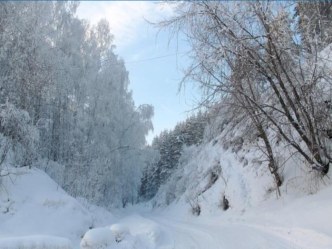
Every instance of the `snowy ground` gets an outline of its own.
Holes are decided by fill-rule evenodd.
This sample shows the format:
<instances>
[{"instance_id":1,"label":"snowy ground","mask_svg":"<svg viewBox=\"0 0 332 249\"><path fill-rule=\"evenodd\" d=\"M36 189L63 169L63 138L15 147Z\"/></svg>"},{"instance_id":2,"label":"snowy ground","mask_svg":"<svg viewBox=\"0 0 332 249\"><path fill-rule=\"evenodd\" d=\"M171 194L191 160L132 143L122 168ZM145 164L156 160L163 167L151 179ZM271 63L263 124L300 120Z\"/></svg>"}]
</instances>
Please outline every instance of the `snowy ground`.
<instances>
[{"instance_id":1,"label":"snowy ground","mask_svg":"<svg viewBox=\"0 0 332 249\"><path fill-rule=\"evenodd\" d=\"M35 169L23 169L17 170L11 169L11 177L2 177L0 225L0 249L7 249L153 249L227 249L240 248L257 249L261 248L282 249L324 249L332 248L332 187L327 187L316 194L294 199L287 195L279 200L270 199L258 207L244 211L232 210L215 210L214 214L206 213L198 217L193 216L185 203L176 203L167 208L152 211L148 208L143 206L130 208L120 211L115 211L113 215L100 208L85 204L81 204L75 199L69 196L42 171ZM4 170L1 175L8 175ZM92 225L94 229L89 230Z\"/></svg>"},{"instance_id":2,"label":"snowy ground","mask_svg":"<svg viewBox=\"0 0 332 249\"><path fill-rule=\"evenodd\" d=\"M26 168L9 168L1 171L0 186L0 249L21 249L30 248L37 249L42 248L53 249L58 249L77 248L81 238L84 234L91 226L108 224L114 222L113 216L109 213L100 208L91 206L87 207L71 197L43 171L34 168L30 169Z\"/></svg>"},{"instance_id":3,"label":"snowy ground","mask_svg":"<svg viewBox=\"0 0 332 249\"><path fill-rule=\"evenodd\" d=\"M202 249L208 248L221 249L231 249L235 248L258 249L262 248L283 249L315 249L332 248L332 224L328 221L332 221L332 188L331 187L322 191L315 195L309 196L295 200L289 200L283 199L276 201L271 201L256 209L241 214L230 211L220 211L219 215L199 217L193 217L190 213L181 212L176 205L166 210L149 213L142 211L140 216L136 215L128 216L119 222L125 224L132 229L134 234L138 231L145 231L147 234L151 227L158 231L158 236L152 236L155 247L148 247L151 248Z\"/></svg>"}]
</instances>

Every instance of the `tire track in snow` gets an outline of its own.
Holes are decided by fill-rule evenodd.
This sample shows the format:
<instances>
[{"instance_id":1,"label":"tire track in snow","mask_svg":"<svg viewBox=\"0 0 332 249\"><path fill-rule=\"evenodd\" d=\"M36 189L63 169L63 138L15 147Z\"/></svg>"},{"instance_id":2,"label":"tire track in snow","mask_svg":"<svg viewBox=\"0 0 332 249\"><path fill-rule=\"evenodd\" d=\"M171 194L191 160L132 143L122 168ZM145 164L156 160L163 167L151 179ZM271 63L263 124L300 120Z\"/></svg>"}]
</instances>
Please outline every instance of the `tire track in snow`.
<instances>
[{"instance_id":1,"label":"tire track in snow","mask_svg":"<svg viewBox=\"0 0 332 249\"><path fill-rule=\"evenodd\" d=\"M213 225L194 223L188 223L157 216L158 217L146 217L146 219L150 219L157 223L161 228L172 236L174 245L171 247L161 247L164 249L235 249L283 249L325 249L332 248L332 240L330 237L317 233L313 231L299 228L295 229L265 226L241 222L230 222L226 220L224 224L217 224L213 221Z\"/></svg>"},{"instance_id":2,"label":"tire track in snow","mask_svg":"<svg viewBox=\"0 0 332 249\"><path fill-rule=\"evenodd\" d=\"M190 249L213 248L217 249L218 247L216 241L211 234L207 231L202 230L194 228L184 223L175 222L167 220L160 218L156 219L151 219L158 224L173 237L173 243L172 249Z\"/></svg>"}]
</instances>

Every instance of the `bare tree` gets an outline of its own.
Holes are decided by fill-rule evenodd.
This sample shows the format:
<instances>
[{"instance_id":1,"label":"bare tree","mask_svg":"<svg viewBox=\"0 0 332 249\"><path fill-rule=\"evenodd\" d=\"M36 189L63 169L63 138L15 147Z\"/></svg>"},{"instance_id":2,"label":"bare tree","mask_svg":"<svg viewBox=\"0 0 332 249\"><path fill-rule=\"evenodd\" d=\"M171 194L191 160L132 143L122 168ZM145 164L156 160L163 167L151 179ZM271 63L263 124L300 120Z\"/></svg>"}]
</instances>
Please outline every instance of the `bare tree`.
<instances>
[{"instance_id":1,"label":"bare tree","mask_svg":"<svg viewBox=\"0 0 332 249\"><path fill-rule=\"evenodd\" d=\"M254 2L241 3L237 2L228 3L199 1L179 4L176 10L176 15L157 24L161 28L168 28L174 34L182 31L192 47L191 53L192 63L186 72L183 83L189 80L198 82L203 89L205 98L202 103L217 102L232 97L231 105L237 105L247 116L256 128L258 134L263 140L266 153L269 160L269 168L275 179L278 187L281 183L281 179L277 173L278 167L275 161L271 143L266 130L267 126L273 128L283 139L287 143L307 161L311 168L325 175L329 169L329 165L332 161L326 142L328 138L323 127L329 127L329 112L321 110L324 99L315 98L322 94L323 85L331 88L329 75L324 68L323 63L319 63L319 54L310 54L298 40L298 34L296 30L292 16L292 6L288 3Z\"/></svg>"}]
</instances>

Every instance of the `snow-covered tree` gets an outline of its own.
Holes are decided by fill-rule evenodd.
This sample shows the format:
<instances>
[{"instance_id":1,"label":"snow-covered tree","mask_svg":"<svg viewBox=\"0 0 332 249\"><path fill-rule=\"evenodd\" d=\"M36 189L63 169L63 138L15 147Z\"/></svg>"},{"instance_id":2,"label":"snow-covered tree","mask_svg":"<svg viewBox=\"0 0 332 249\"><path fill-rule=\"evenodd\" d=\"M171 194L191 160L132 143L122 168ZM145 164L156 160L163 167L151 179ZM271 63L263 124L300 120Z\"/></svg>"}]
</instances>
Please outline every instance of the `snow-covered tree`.
<instances>
[{"instance_id":1,"label":"snow-covered tree","mask_svg":"<svg viewBox=\"0 0 332 249\"><path fill-rule=\"evenodd\" d=\"M139 194L141 202L151 199L157 192L160 186L166 182L178 166L179 160L183 152L184 146L198 145L202 143L205 129L207 122L207 114L200 111L195 116L195 114L189 117L183 122L178 123L173 130L167 131L167 129L154 138L150 151L155 151L155 154L152 154L147 162L142 176Z\"/></svg>"},{"instance_id":2,"label":"snow-covered tree","mask_svg":"<svg viewBox=\"0 0 332 249\"><path fill-rule=\"evenodd\" d=\"M107 21L102 20L96 25L91 26L88 22L78 19L75 13L78 6L76 2L8 2L0 4L0 103L3 107L1 111L1 123L2 135L19 142L23 150L16 155L28 155L22 164L32 164L37 155L42 159L54 161L65 166L61 183L72 195L79 195L104 205L120 205L124 202L132 201L136 198L142 169L144 167L143 150L146 142L145 137L152 127L153 108L149 105L135 106L129 87L128 73L123 62L114 52L113 36ZM19 130L15 133L9 132L11 125L17 125ZM34 136L30 139L32 133L39 133L39 140ZM20 133L28 127L31 132ZM4 122L11 117L12 123Z\"/></svg>"},{"instance_id":3,"label":"snow-covered tree","mask_svg":"<svg viewBox=\"0 0 332 249\"><path fill-rule=\"evenodd\" d=\"M7 103L0 105L0 142L1 146L0 165L0 169L2 163L7 160L15 166L30 166L33 161L36 160L37 156L39 135L37 128L33 126L30 118L28 113L20 109L17 109L14 105L7 102Z\"/></svg>"},{"instance_id":4,"label":"snow-covered tree","mask_svg":"<svg viewBox=\"0 0 332 249\"><path fill-rule=\"evenodd\" d=\"M332 4L330 1L304 2L301 1L296 3L295 14L298 18L298 27L302 38L305 45L311 52L318 51L322 50L324 47L332 42L332 34L331 30L332 18Z\"/></svg>"},{"instance_id":5,"label":"snow-covered tree","mask_svg":"<svg viewBox=\"0 0 332 249\"><path fill-rule=\"evenodd\" d=\"M300 35L295 27L295 21L293 17L294 10L284 3L268 2L249 2L245 3L229 2L214 2L198 1L189 3L185 2L178 5L174 16L158 23L158 27L170 29L171 33L180 32L188 39L192 49L191 53L192 63L187 70L183 81L198 82L203 90L203 104L209 103L213 105L217 103L229 104L230 112L236 107L240 114L255 127L256 133L264 142L263 150L269 161L269 168L275 179L277 185L281 184L276 163L267 130L272 130L286 142L294 151L302 156L309 169L314 169L324 175L328 172L332 159L328 149L328 144L325 127L330 121L329 114L322 110L322 104L318 96L323 95L322 89L331 92L331 82L328 71L323 63L317 63L320 54L308 52L307 46L299 39ZM328 43L328 35L324 35L322 39ZM321 19L329 20L327 15ZM323 25L328 27L329 23Z\"/></svg>"}]
</instances>

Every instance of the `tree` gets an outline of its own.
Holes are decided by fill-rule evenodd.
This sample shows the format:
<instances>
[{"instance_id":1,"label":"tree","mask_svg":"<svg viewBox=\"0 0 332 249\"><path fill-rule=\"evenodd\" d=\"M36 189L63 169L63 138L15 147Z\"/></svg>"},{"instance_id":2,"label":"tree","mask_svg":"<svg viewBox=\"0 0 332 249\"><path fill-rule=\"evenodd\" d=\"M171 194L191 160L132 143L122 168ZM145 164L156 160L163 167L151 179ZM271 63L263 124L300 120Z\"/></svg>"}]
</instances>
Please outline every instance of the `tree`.
<instances>
[{"instance_id":1,"label":"tree","mask_svg":"<svg viewBox=\"0 0 332 249\"><path fill-rule=\"evenodd\" d=\"M140 184L139 199L142 201L151 200L156 194L160 186L166 183L167 181L179 165L179 161L183 153L184 146L193 146L201 144L203 140L204 130L207 123L207 114L200 111L196 115L194 114L186 119L184 122L180 122L173 128L175 129L169 131L165 130L153 139L152 145L150 151L151 155L149 160L146 161L146 166L144 169Z\"/></svg>"},{"instance_id":2,"label":"tree","mask_svg":"<svg viewBox=\"0 0 332 249\"><path fill-rule=\"evenodd\" d=\"M156 24L161 28L168 28L173 33L182 32L189 42L192 48L191 53L192 63L186 72L183 82L187 80L199 82L204 91L204 103L226 101L232 98L231 106L236 105L254 125L258 134L264 141L266 154L270 162L268 167L275 178L276 184L280 186L280 178L277 171L278 167L275 162L271 144L267 135L266 128L270 127L278 133L283 139L288 144L305 159L310 167L324 175L328 172L332 160L327 147L327 137L322 127L326 125L329 119L325 111L324 115L326 121L317 122L321 103L312 97L322 93L322 84L328 85L330 81L328 74L324 70L324 66L317 65L318 54L309 54L303 43L297 42L298 32L293 28L292 9L287 4L267 2L229 3L198 1L200 2L182 3L177 6L176 15Z\"/></svg>"},{"instance_id":3,"label":"tree","mask_svg":"<svg viewBox=\"0 0 332 249\"><path fill-rule=\"evenodd\" d=\"M2 149L1 153L1 157L0 166L7 158L6 158L11 152L11 156L15 156L14 157L13 163L17 166L30 166L32 162L38 157L37 148L39 138L39 134L37 129L33 126L30 118L28 112L17 109L14 105L7 102L7 103L0 106L0 141Z\"/></svg>"},{"instance_id":4,"label":"tree","mask_svg":"<svg viewBox=\"0 0 332 249\"><path fill-rule=\"evenodd\" d=\"M142 169L144 165L143 148L146 142L145 137L152 127L153 108L149 105L135 106L129 86L128 74L124 62L114 51L113 36L105 19L93 26L75 16L78 2L40 2L14 3L0 3L0 104L7 111L2 111L2 130L6 141L14 134L14 139L22 150L17 155L31 154L24 164L32 164L36 158L41 158L46 165L48 161L57 161L48 165L64 165L65 169L60 172L63 176L61 180L63 187L73 195L79 195L104 206L117 205L129 201L133 202L136 197ZM8 132L10 125L16 125L18 129L37 129L40 139L28 139L29 135L21 135L21 131ZM11 116L12 124L4 123L10 113L15 113ZM7 108L7 103L13 106Z\"/></svg>"},{"instance_id":5,"label":"tree","mask_svg":"<svg viewBox=\"0 0 332 249\"><path fill-rule=\"evenodd\" d=\"M331 24L332 18L332 4L330 1L308 2L303 1L302 3L301 1L296 4L295 11L295 16L298 17L298 22L297 24L304 44L311 52L318 51L322 50L324 47L332 42Z\"/></svg>"}]
</instances>

